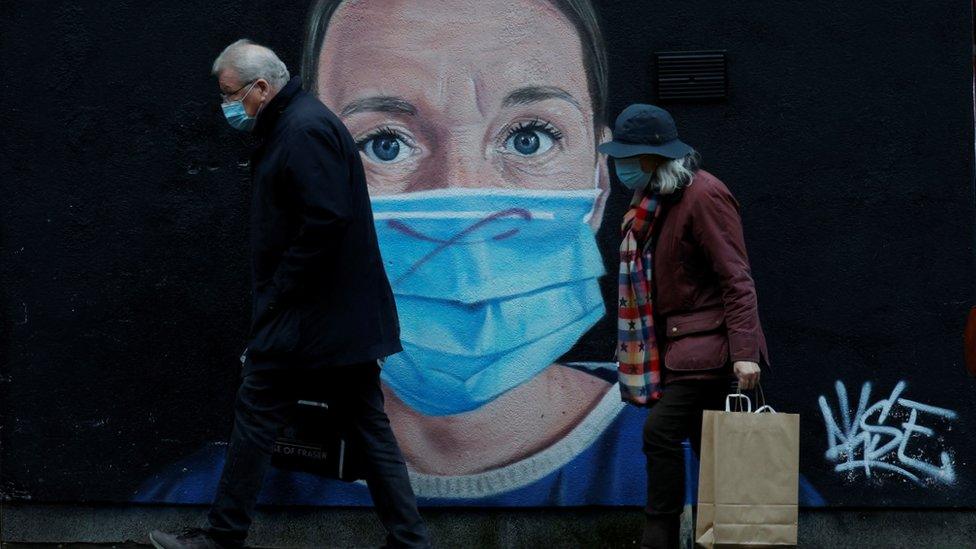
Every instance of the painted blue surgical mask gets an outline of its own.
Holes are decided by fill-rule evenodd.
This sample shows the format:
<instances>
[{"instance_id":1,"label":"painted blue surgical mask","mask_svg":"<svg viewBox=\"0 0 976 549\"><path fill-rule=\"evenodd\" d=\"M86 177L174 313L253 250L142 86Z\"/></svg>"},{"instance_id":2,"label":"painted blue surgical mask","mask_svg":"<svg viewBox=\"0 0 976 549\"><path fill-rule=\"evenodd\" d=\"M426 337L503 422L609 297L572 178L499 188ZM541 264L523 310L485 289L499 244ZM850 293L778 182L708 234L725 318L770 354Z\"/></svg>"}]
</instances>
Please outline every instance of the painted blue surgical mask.
<instances>
[{"instance_id":1,"label":"painted blue surgical mask","mask_svg":"<svg viewBox=\"0 0 976 549\"><path fill-rule=\"evenodd\" d=\"M449 415L476 409L537 375L564 353L606 313L597 278L604 274L602 259L588 221L599 191L520 191L485 189L451 189L372 198L379 242L400 315L403 352L389 357L384 366L383 379L406 404L427 415Z\"/></svg>"},{"instance_id":2,"label":"painted blue surgical mask","mask_svg":"<svg viewBox=\"0 0 976 549\"><path fill-rule=\"evenodd\" d=\"M222 104L222 110L225 117L230 126L238 131L248 132L252 130L256 121L256 117L248 115L243 105L243 101L254 87L257 82L253 82L247 91L241 98L241 99Z\"/></svg>"},{"instance_id":3,"label":"painted blue surgical mask","mask_svg":"<svg viewBox=\"0 0 976 549\"><path fill-rule=\"evenodd\" d=\"M640 157L614 158L615 171L618 178L623 185L632 190L636 190L645 187L650 181L652 174L642 170L640 163Z\"/></svg>"}]
</instances>

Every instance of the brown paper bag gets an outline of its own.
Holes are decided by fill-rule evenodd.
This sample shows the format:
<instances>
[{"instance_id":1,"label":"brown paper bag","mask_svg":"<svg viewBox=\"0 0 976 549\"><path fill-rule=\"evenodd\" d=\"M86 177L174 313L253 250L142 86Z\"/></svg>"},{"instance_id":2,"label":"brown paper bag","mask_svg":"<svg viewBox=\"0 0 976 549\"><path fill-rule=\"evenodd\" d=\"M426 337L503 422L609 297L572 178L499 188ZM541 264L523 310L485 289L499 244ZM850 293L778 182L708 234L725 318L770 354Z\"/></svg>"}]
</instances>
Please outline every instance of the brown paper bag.
<instances>
[{"instance_id":1,"label":"brown paper bag","mask_svg":"<svg viewBox=\"0 0 976 549\"><path fill-rule=\"evenodd\" d=\"M799 443L799 416L795 414L776 413L767 405L752 413L750 402L745 412L729 412L731 399L748 399L743 395L730 395L726 402L726 411L705 411L703 417L696 537L697 544L706 548L784 546L796 545L798 525Z\"/></svg>"}]
</instances>

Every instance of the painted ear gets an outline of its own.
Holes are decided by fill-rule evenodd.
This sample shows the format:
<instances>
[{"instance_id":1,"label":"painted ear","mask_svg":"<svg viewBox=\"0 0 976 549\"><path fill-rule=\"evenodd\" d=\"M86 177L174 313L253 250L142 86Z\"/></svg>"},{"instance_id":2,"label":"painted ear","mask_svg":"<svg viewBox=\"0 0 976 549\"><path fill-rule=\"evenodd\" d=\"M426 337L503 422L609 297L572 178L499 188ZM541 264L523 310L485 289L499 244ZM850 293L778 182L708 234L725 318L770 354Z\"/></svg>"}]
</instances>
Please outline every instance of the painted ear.
<instances>
[{"instance_id":1,"label":"painted ear","mask_svg":"<svg viewBox=\"0 0 976 549\"><path fill-rule=\"evenodd\" d=\"M610 194L610 183L607 158L605 154L597 152L595 162L596 162L595 171L596 184L600 192L596 199L592 216L589 222L591 227L594 232L598 230L602 223L606 204ZM611 131L608 127L604 126L596 142L601 143L605 142L611 139L612 135Z\"/></svg>"}]
</instances>

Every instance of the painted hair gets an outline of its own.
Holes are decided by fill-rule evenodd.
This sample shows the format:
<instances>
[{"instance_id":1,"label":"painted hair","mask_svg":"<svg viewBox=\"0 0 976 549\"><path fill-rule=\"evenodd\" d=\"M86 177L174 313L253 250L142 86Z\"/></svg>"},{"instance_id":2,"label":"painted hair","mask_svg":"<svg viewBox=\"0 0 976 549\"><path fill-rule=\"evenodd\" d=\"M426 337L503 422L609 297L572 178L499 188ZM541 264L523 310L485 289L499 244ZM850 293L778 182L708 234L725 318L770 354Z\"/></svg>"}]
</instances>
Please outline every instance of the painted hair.
<instances>
[{"instance_id":1,"label":"painted hair","mask_svg":"<svg viewBox=\"0 0 976 549\"><path fill-rule=\"evenodd\" d=\"M576 27L582 46L583 60L585 65L594 116L595 134L598 140L605 125L606 108L608 88L608 66L606 50L596 13L590 0L549 0ZM301 59L301 72L304 88L311 93L317 93L318 69L321 49L331 19L344 0L315 0L309 11L306 23L306 30Z\"/></svg>"}]
</instances>

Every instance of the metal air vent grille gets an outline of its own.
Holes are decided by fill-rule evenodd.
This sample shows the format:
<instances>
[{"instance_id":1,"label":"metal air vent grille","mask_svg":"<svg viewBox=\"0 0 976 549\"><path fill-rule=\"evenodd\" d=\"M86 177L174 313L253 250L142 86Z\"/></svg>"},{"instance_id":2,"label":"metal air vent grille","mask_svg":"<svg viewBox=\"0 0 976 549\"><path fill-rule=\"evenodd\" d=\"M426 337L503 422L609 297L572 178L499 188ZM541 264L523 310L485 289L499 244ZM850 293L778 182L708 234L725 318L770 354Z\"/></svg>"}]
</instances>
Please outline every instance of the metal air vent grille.
<instances>
[{"instance_id":1,"label":"metal air vent grille","mask_svg":"<svg viewBox=\"0 0 976 549\"><path fill-rule=\"evenodd\" d=\"M655 52L657 96L658 100L667 101L696 100L718 100L726 98L728 88L726 55L726 51L688 51L684 52Z\"/></svg>"}]
</instances>

